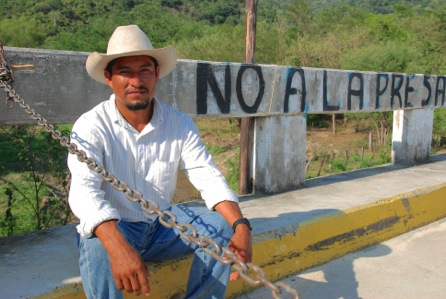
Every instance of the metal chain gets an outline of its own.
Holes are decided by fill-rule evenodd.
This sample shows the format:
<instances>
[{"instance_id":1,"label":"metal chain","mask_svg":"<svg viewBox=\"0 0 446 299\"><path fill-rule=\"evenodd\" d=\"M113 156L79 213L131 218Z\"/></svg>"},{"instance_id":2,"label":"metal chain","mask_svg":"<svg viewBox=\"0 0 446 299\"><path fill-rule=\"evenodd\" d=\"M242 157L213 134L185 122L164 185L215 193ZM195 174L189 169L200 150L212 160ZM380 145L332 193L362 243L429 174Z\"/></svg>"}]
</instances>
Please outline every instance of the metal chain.
<instances>
[{"instance_id":1,"label":"metal chain","mask_svg":"<svg viewBox=\"0 0 446 299\"><path fill-rule=\"evenodd\" d=\"M279 299L284 290L293 296L292 298L299 299L298 292L284 282L272 283L266 277L266 273L258 266L252 263L246 263L241 260L229 249L220 247L213 239L199 234L193 226L188 223L177 223L175 214L169 211L160 211L159 206L155 201L144 199L141 193L132 189L125 183L120 181L112 174L108 173L104 167L97 164L95 160L87 156L86 152L78 149L76 144L71 142L68 136L62 136L61 132L56 129L44 119L41 115L36 113L14 90L11 85L14 80L11 71L8 67L4 56L2 44L0 40L0 87L4 89L7 94L7 107L12 108L14 103L18 103L38 124L43 126L46 131L51 134L53 139L58 140L62 146L68 148L69 153L76 155L79 161L87 164L87 167L98 174L103 180L111 184L114 189L124 193L127 199L135 203L139 203L143 211L150 215L156 214L159 218L159 222L167 228L173 228L178 230L182 238L201 247L208 254L223 264L230 265L241 274L239 276L252 286L257 286L264 285L271 289L273 298ZM254 272L254 279L247 274Z\"/></svg>"}]
</instances>

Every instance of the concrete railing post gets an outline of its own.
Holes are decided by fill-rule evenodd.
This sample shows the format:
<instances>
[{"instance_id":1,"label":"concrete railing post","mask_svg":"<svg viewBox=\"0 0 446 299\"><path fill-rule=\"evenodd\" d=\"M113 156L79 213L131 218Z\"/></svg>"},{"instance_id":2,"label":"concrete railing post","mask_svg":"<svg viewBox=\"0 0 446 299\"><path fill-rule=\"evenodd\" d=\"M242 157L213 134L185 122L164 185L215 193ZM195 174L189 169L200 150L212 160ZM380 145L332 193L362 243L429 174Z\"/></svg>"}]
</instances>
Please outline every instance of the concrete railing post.
<instances>
[{"instance_id":1,"label":"concrete railing post","mask_svg":"<svg viewBox=\"0 0 446 299\"><path fill-rule=\"evenodd\" d=\"M303 114L296 116L279 116L260 118L256 118L255 126L253 170L253 176L255 192L263 192L269 194L283 192L298 188L303 186L305 181L306 147L306 118Z\"/></svg>"},{"instance_id":2,"label":"concrete railing post","mask_svg":"<svg viewBox=\"0 0 446 299\"><path fill-rule=\"evenodd\" d=\"M431 152L431 146L433 125L434 109L425 108L427 109L403 110L394 111L393 118L393 129L392 152L392 162L395 164L411 165L423 163L429 160Z\"/></svg>"}]
</instances>

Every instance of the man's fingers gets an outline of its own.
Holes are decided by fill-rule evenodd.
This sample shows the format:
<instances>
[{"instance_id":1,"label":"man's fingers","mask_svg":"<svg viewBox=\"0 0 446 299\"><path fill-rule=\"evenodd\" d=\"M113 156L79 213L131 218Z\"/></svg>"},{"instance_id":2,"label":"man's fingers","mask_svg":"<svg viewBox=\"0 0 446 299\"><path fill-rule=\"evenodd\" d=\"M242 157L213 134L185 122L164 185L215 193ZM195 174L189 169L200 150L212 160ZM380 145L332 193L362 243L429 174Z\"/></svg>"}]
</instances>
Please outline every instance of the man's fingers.
<instances>
[{"instance_id":1,"label":"man's fingers","mask_svg":"<svg viewBox=\"0 0 446 299\"><path fill-rule=\"evenodd\" d=\"M151 274L150 272L146 267L146 270L144 274L140 277L140 283L142 287L142 290L146 296L149 296L150 294L150 290L149 281L148 279Z\"/></svg>"},{"instance_id":2,"label":"man's fingers","mask_svg":"<svg viewBox=\"0 0 446 299\"><path fill-rule=\"evenodd\" d=\"M131 293L133 292L137 295L139 296L141 293L141 287L139 281L139 277L137 273L135 273L130 279L131 286L131 290L126 290Z\"/></svg>"},{"instance_id":3,"label":"man's fingers","mask_svg":"<svg viewBox=\"0 0 446 299\"><path fill-rule=\"evenodd\" d=\"M150 272L148 270L146 266L142 271L139 271L135 273L130 277L128 281L130 282L130 289L124 288L130 293L135 293L138 297L142 292L147 296L151 295L150 294L150 288L148 278L150 276Z\"/></svg>"},{"instance_id":4,"label":"man's fingers","mask_svg":"<svg viewBox=\"0 0 446 299\"><path fill-rule=\"evenodd\" d=\"M240 275L238 271L234 272L233 271L230 275L230 281L235 282L233 281L237 281L240 277Z\"/></svg>"},{"instance_id":5,"label":"man's fingers","mask_svg":"<svg viewBox=\"0 0 446 299\"><path fill-rule=\"evenodd\" d=\"M124 286L121 279L118 279L114 278L115 284L118 290L123 290L124 288Z\"/></svg>"},{"instance_id":6,"label":"man's fingers","mask_svg":"<svg viewBox=\"0 0 446 299\"><path fill-rule=\"evenodd\" d=\"M125 277L121 280L124 287L124 291L125 290L130 293L133 293L133 289L132 284L130 280L131 279L129 279Z\"/></svg>"},{"instance_id":7,"label":"man's fingers","mask_svg":"<svg viewBox=\"0 0 446 299\"><path fill-rule=\"evenodd\" d=\"M245 263L250 263L252 260L252 251L251 242L250 238L245 239L237 238L234 236L232 237L228 245L228 249L233 252L236 257L241 261ZM241 276L239 272L235 271L230 274L230 281L238 281Z\"/></svg>"},{"instance_id":8,"label":"man's fingers","mask_svg":"<svg viewBox=\"0 0 446 299\"><path fill-rule=\"evenodd\" d=\"M237 257L239 259L244 262L249 262L250 260L250 256L247 250L237 247L232 243L231 242L228 246L228 250L229 248Z\"/></svg>"}]
</instances>

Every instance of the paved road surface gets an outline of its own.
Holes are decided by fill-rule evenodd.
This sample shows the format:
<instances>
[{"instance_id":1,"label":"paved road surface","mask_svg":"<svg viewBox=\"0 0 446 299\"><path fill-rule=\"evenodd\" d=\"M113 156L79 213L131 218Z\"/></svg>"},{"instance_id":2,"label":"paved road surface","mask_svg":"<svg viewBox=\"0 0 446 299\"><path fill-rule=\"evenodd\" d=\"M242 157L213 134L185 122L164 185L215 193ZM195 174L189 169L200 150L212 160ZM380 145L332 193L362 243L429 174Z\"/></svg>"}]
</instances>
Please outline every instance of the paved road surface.
<instances>
[{"instance_id":1,"label":"paved road surface","mask_svg":"<svg viewBox=\"0 0 446 299\"><path fill-rule=\"evenodd\" d=\"M446 299L446 218L438 221L380 244L355 253L350 254L321 266L306 271L300 274L283 280L298 291L301 299L335 299L339 298L348 299ZM264 287L253 292L237 298L238 299L261 299L272 298L271 292ZM286 295L281 298L290 298Z\"/></svg>"}]
</instances>

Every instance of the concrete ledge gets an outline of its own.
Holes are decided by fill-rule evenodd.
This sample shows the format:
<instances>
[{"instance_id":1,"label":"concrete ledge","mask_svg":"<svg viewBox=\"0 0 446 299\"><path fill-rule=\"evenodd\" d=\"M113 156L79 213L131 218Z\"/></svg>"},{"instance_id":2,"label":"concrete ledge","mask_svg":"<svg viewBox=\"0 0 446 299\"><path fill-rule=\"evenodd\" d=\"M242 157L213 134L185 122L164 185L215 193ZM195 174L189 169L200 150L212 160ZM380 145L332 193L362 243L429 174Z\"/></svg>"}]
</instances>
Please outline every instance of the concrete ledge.
<instances>
[{"instance_id":1,"label":"concrete ledge","mask_svg":"<svg viewBox=\"0 0 446 299\"><path fill-rule=\"evenodd\" d=\"M263 240L254 243L255 258L254 263L261 266L267 274L268 279L274 281L282 279L290 275L315 266L331 261L344 255L378 243L440 219L446 216L446 184L439 185L387 198L376 202L337 212L324 216L301 222L295 231L283 234L279 231L268 233L269 237L261 236ZM251 287L238 283L230 286L229 295L235 294L240 295L252 289Z\"/></svg>"},{"instance_id":2,"label":"concrete ledge","mask_svg":"<svg viewBox=\"0 0 446 299\"><path fill-rule=\"evenodd\" d=\"M430 163L408 168L400 166L390 165L307 181L306 188L272 196L255 195L243 198L241 205L244 212L252 221L254 228L254 263L262 267L270 280L274 281L303 270L322 264L346 254L391 238L442 218L446 216L446 155L432 156ZM9 238L0 239L0 280L2 284L0 291L0 298L85 298L82 292L77 263L78 254L75 242L75 227L71 225L42 232ZM151 280L152 294L156 294L156 298L168 298L173 294L185 288L190 258L157 265ZM229 285L228 298L250 291L252 287L240 281Z\"/></svg>"}]
</instances>

